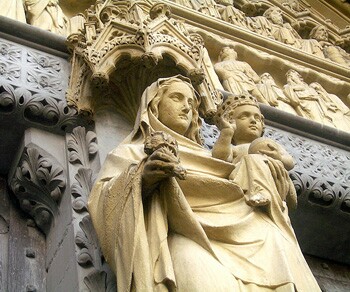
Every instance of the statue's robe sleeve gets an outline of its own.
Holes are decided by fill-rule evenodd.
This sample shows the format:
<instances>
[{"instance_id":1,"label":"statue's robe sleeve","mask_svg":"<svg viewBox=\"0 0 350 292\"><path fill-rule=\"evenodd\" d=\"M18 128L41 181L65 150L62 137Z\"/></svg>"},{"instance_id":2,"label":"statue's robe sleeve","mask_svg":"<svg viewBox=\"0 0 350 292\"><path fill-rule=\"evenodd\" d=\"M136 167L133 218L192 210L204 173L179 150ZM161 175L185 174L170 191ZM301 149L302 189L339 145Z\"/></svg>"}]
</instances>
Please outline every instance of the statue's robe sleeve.
<instances>
[{"instance_id":1,"label":"statue's robe sleeve","mask_svg":"<svg viewBox=\"0 0 350 292\"><path fill-rule=\"evenodd\" d=\"M175 178L165 179L153 193L146 198L142 198L142 179L143 159L140 163L110 154L107 159L100 180L95 184L89 199L89 209L100 243L105 258L117 276L118 291L129 291L135 289L139 291L161 291L167 286L176 286L176 282L169 249L167 241L169 225L172 231L190 238L212 253L209 241L187 202ZM115 177L108 174L111 169L116 170ZM121 173L117 174L119 167L124 169Z\"/></svg>"}]
</instances>

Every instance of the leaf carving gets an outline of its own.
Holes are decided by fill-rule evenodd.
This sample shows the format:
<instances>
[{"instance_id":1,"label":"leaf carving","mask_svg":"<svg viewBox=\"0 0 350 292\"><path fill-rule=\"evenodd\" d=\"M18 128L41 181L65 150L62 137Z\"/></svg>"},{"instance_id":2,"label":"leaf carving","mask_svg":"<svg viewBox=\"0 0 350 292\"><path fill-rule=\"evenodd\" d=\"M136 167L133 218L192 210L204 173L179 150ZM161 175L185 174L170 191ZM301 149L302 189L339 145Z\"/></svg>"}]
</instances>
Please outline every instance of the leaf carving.
<instances>
[{"instance_id":1,"label":"leaf carving","mask_svg":"<svg viewBox=\"0 0 350 292\"><path fill-rule=\"evenodd\" d=\"M86 132L84 127L79 126L74 129L68 141L69 160L72 164L77 163L85 167L89 167L90 159L98 152L98 147L96 142L97 138L95 133L91 131Z\"/></svg>"},{"instance_id":2,"label":"leaf carving","mask_svg":"<svg viewBox=\"0 0 350 292\"><path fill-rule=\"evenodd\" d=\"M21 208L32 216L39 227L46 233L48 232L53 218L58 212L58 204L66 187L66 180L63 169L55 159L49 154L38 146L32 145L25 148L21 160L11 181L11 187L14 193L20 201Z\"/></svg>"},{"instance_id":3,"label":"leaf carving","mask_svg":"<svg viewBox=\"0 0 350 292\"><path fill-rule=\"evenodd\" d=\"M90 215L86 215L79 224L81 231L78 231L76 235L75 240L76 245L80 248L77 259L78 263L82 266L93 266L98 270L101 268L102 264L101 258L102 256L97 240L97 236L93 227Z\"/></svg>"},{"instance_id":4,"label":"leaf carving","mask_svg":"<svg viewBox=\"0 0 350 292\"><path fill-rule=\"evenodd\" d=\"M92 187L93 183L95 179L93 175L93 171L91 169L81 168L80 168L75 176L76 181L72 186L72 194L75 198L73 201L73 207L75 211L80 212L87 211L87 205L88 195L90 194Z\"/></svg>"}]
</instances>

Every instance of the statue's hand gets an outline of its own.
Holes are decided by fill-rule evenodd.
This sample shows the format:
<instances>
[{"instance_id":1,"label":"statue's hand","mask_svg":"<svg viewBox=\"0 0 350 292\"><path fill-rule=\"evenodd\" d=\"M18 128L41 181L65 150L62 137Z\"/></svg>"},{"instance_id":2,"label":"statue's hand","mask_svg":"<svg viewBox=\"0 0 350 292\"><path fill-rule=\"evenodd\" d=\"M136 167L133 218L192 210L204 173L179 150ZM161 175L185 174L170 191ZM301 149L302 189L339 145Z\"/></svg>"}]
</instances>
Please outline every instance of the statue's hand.
<instances>
[{"instance_id":1,"label":"statue's hand","mask_svg":"<svg viewBox=\"0 0 350 292\"><path fill-rule=\"evenodd\" d=\"M226 128L232 129L233 131L233 133L236 129L236 124L235 120L230 121L223 115L217 115L215 119L215 123L219 130L221 131Z\"/></svg>"},{"instance_id":2,"label":"statue's hand","mask_svg":"<svg viewBox=\"0 0 350 292\"><path fill-rule=\"evenodd\" d=\"M160 182L168 178L173 177L177 177L181 179L185 179L186 171L180 164L179 157L175 156L173 152L168 149L164 147L158 149L151 154L147 159L144 165L142 177L143 189L147 195L148 194L157 187Z\"/></svg>"}]
</instances>

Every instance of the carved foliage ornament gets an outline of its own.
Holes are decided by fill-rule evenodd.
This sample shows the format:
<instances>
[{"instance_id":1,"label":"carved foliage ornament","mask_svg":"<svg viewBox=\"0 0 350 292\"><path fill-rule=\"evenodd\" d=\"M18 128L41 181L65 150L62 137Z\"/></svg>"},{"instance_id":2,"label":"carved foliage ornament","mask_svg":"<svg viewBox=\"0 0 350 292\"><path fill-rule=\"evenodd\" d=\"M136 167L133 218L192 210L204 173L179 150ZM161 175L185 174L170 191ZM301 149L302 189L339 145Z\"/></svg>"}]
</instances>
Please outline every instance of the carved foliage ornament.
<instances>
[{"instance_id":1,"label":"carved foliage ornament","mask_svg":"<svg viewBox=\"0 0 350 292\"><path fill-rule=\"evenodd\" d=\"M21 160L10 183L11 189L19 200L21 208L32 216L40 229L46 233L48 232L55 216L59 213L58 205L66 186L66 178L63 169L54 157L49 154L38 146L29 144L24 150Z\"/></svg>"},{"instance_id":2,"label":"carved foliage ornament","mask_svg":"<svg viewBox=\"0 0 350 292\"><path fill-rule=\"evenodd\" d=\"M97 138L95 133L91 131L86 132L85 127L77 127L73 129L73 130L68 141L69 159L70 162L79 164L84 167L88 167L90 163L90 159L97 153L98 149L96 142Z\"/></svg>"},{"instance_id":3,"label":"carved foliage ornament","mask_svg":"<svg viewBox=\"0 0 350 292\"><path fill-rule=\"evenodd\" d=\"M77 262L85 272L90 271L84 278L84 283L89 291L99 291L103 292L116 290L115 279L114 275L109 269L105 262L97 240L97 236L93 227L91 219L87 209L87 201L92 187L95 180L95 170L92 162L96 156L98 150L96 134L92 131L88 131L83 127L76 127L69 136L67 141L69 153L69 163L79 167L77 172L74 177L76 181L71 185L72 201L73 208L76 213L75 217L79 220L79 227L75 237L75 242L77 246Z\"/></svg>"},{"instance_id":4,"label":"carved foliage ornament","mask_svg":"<svg viewBox=\"0 0 350 292\"><path fill-rule=\"evenodd\" d=\"M42 93L34 93L22 87L14 86L6 82L0 82L0 116L4 114L16 121L21 121L28 125L28 123L43 128L47 127L57 132L63 132L68 131L73 128L76 124L84 124L88 122L82 116L78 115L77 110L68 106L66 101L54 98Z\"/></svg>"}]
</instances>

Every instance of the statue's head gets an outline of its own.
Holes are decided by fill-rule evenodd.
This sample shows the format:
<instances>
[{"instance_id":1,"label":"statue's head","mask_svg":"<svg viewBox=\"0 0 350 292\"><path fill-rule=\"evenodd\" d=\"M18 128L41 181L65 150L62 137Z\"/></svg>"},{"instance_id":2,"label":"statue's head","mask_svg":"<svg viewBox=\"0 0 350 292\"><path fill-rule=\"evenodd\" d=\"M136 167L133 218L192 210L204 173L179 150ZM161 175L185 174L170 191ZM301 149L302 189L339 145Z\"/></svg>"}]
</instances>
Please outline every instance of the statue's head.
<instances>
[{"instance_id":1,"label":"statue's head","mask_svg":"<svg viewBox=\"0 0 350 292\"><path fill-rule=\"evenodd\" d=\"M170 129L194 141L199 142L199 130L200 126L198 110L199 103L196 96L195 91L189 80L184 78L172 77L171 78L165 79L159 82L156 94L150 104L150 109L154 116L163 124Z\"/></svg>"},{"instance_id":2,"label":"statue's head","mask_svg":"<svg viewBox=\"0 0 350 292\"><path fill-rule=\"evenodd\" d=\"M250 143L254 140L262 136L264 131L265 124L264 123L264 118L260 111L258 103L255 97L250 94L246 92L242 94L234 96L230 96L219 106L217 115L222 117L231 123L235 121L236 125L236 129L233 136L232 143L236 145L247 143Z\"/></svg>"},{"instance_id":3,"label":"statue's head","mask_svg":"<svg viewBox=\"0 0 350 292\"><path fill-rule=\"evenodd\" d=\"M273 23L279 25L283 25L283 20L282 11L280 8L276 7L271 7L264 12L263 16L265 17Z\"/></svg>"},{"instance_id":4,"label":"statue's head","mask_svg":"<svg viewBox=\"0 0 350 292\"><path fill-rule=\"evenodd\" d=\"M326 27L322 25L317 25L319 26L314 27L311 31L309 35L310 39L315 39L319 41L328 41L328 32Z\"/></svg>"},{"instance_id":5,"label":"statue's head","mask_svg":"<svg viewBox=\"0 0 350 292\"><path fill-rule=\"evenodd\" d=\"M237 52L231 47L224 47L221 51L219 55L219 61L230 60L236 60L237 58Z\"/></svg>"},{"instance_id":6,"label":"statue's head","mask_svg":"<svg viewBox=\"0 0 350 292\"><path fill-rule=\"evenodd\" d=\"M303 82L303 79L301 75L296 71L292 69L291 69L287 71L286 76L288 82Z\"/></svg>"},{"instance_id":7,"label":"statue's head","mask_svg":"<svg viewBox=\"0 0 350 292\"><path fill-rule=\"evenodd\" d=\"M262 74L261 73L260 80L265 81L269 80L270 81L274 81L274 79L271 75L271 74L266 72Z\"/></svg>"}]
</instances>

